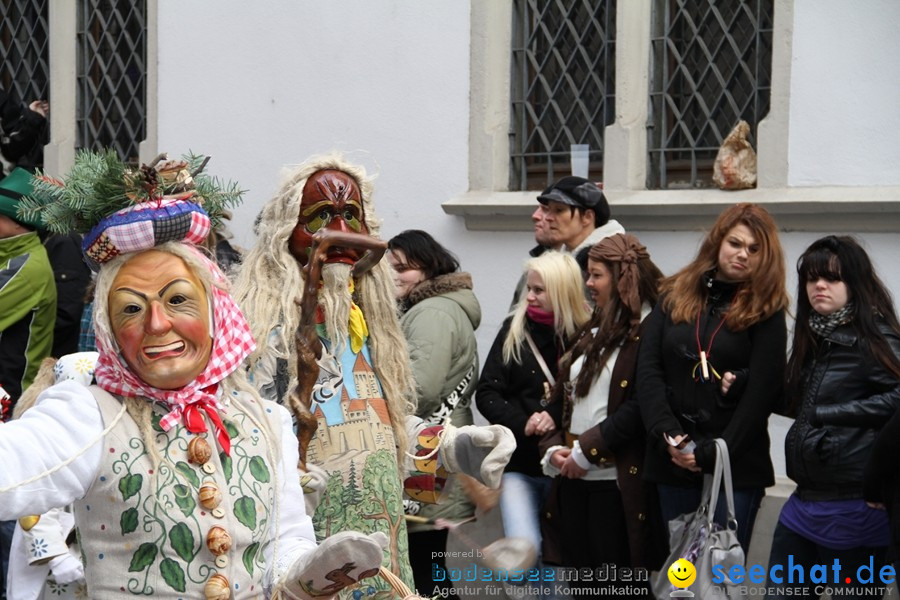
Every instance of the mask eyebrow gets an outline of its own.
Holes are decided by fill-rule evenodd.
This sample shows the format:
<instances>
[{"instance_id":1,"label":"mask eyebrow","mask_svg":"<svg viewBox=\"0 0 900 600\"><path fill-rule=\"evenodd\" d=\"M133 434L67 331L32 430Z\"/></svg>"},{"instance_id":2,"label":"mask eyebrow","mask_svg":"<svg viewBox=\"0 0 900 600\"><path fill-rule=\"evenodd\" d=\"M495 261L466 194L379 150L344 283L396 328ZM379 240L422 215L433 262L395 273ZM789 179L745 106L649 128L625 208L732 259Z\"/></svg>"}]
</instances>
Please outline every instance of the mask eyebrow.
<instances>
[{"instance_id":1,"label":"mask eyebrow","mask_svg":"<svg viewBox=\"0 0 900 600\"><path fill-rule=\"evenodd\" d=\"M134 289L126 287L122 287L115 290L133 294L146 301L150 298L148 295ZM186 283L191 284L188 280L179 278L170 282L163 287L158 293L159 297L160 296L164 295L169 288L174 285L178 283Z\"/></svg>"},{"instance_id":2,"label":"mask eyebrow","mask_svg":"<svg viewBox=\"0 0 900 600\"><path fill-rule=\"evenodd\" d=\"M169 288L178 283L183 283L192 284L188 280L179 278L172 281L167 284L159 291L158 295L160 296L164 295Z\"/></svg>"},{"instance_id":3,"label":"mask eyebrow","mask_svg":"<svg viewBox=\"0 0 900 600\"><path fill-rule=\"evenodd\" d=\"M114 291L121 292L125 292L133 294L146 301L149 297L143 293L133 289L124 287L118 289Z\"/></svg>"}]
</instances>

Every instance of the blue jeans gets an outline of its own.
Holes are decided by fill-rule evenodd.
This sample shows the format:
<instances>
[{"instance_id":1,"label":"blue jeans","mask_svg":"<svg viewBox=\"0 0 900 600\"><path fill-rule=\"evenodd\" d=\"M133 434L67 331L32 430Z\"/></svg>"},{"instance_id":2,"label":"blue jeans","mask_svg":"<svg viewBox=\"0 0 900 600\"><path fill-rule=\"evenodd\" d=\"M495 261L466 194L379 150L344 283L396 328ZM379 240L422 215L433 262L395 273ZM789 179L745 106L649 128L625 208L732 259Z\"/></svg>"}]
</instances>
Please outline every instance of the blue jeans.
<instances>
[{"instance_id":1,"label":"blue jeans","mask_svg":"<svg viewBox=\"0 0 900 600\"><path fill-rule=\"evenodd\" d=\"M537 561L535 566L543 572L546 567L542 564L541 557L542 539L540 525L540 512L551 488L552 479L544 476L531 476L516 472L504 472L502 479L502 486L500 496L501 517L506 537L519 537L527 539L534 545L537 553ZM550 590L550 595L530 596L547 599L558 598L554 593L555 582L543 585ZM536 586L541 585L536 583L528 585Z\"/></svg>"},{"instance_id":2,"label":"blue jeans","mask_svg":"<svg viewBox=\"0 0 900 600\"><path fill-rule=\"evenodd\" d=\"M764 488L734 489L735 517L738 525L737 536L746 556L748 552L754 523L764 492ZM692 488L658 484L657 487L660 500L662 516L665 524L683 514L696 511L701 501L702 488ZM717 523L724 527L727 525L727 505L724 490L720 490L714 518Z\"/></svg>"},{"instance_id":3,"label":"blue jeans","mask_svg":"<svg viewBox=\"0 0 900 600\"><path fill-rule=\"evenodd\" d=\"M782 578L780 585L770 580L766 582L769 588L783 589L792 588L791 598L819 599L819 594L814 593L817 586L842 590L838 598L879 598L881 595L872 595L873 589L889 587L881 583L879 572L886 563L887 548L864 546L841 550L824 547L793 531L779 522L775 528L769 559L769 568L776 564L784 566L782 570L776 574ZM816 584L810 582L810 570L815 565L826 565L824 574L827 578L827 583ZM872 576L873 582L868 584L861 584L856 581L858 569L862 566L869 566L871 560L873 568L871 573L863 573ZM832 568L836 559L840 562L840 574L836 577ZM783 594L769 594L769 597L781 599L787 596ZM845 582L846 576L851 578L850 585ZM802 573L803 583L798 582ZM854 594L853 590L858 590L859 594Z\"/></svg>"}]
</instances>

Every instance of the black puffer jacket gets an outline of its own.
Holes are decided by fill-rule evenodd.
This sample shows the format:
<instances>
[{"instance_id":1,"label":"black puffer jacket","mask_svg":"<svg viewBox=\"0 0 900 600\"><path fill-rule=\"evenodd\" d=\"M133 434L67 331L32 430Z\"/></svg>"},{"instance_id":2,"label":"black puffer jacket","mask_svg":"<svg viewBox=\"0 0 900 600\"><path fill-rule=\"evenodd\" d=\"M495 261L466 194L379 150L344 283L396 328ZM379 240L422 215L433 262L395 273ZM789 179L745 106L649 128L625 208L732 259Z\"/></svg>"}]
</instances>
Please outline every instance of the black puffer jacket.
<instances>
[{"instance_id":1,"label":"black puffer jacket","mask_svg":"<svg viewBox=\"0 0 900 600\"><path fill-rule=\"evenodd\" d=\"M839 327L818 345L814 359L804 370L803 398L800 413L788 432L785 443L787 475L798 484L798 492L803 499L818 500L861 498L864 473L879 430L900 406L900 379L884 369L859 342L857 334L851 324ZM900 356L900 337L884 324L878 324L896 356Z\"/></svg>"},{"instance_id":2,"label":"black puffer jacket","mask_svg":"<svg viewBox=\"0 0 900 600\"><path fill-rule=\"evenodd\" d=\"M503 344L510 326L511 318L507 318L500 330L484 364L476 391L476 403L479 410L490 423L504 425L512 431L516 438L517 446L505 470L509 472L519 472L533 476L542 475L538 443L542 439L540 435L525 436L524 431L528 419L534 412L547 411L554 419L558 428L561 422L561 403L555 402L545 407L541 405L546 378L533 353L526 342L520 350L522 363L504 363L502 353ZM526 326L552 374L556 377L558 360L561 353L561 346L552 326L538 324L526 318Z\"/></svg>"}]
</instances>

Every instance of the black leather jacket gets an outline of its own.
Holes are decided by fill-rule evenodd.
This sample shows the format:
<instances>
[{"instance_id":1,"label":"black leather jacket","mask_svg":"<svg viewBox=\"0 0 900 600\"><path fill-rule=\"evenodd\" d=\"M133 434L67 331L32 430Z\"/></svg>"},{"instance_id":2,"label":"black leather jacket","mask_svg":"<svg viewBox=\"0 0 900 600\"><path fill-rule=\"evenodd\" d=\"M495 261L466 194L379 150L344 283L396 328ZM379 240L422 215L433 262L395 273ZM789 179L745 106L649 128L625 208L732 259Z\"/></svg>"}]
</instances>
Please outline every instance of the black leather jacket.
<instances>
[{"instance_id":1,"label":"black leather jacket","mask_svg":"<svg viewBox=\"0 0 900 600\"><path fill-rule=\"evenodd\" d=\"M864 472L879 430L900 406L900 379L884 369L869 353L860 347L856 332L850 324L839 327L818 345L814 359L804 370L803 398L800 413L788 432L785 443L787 475L797 483L799 497L809 500L824 500L861 498ZM900 336L881 323L878 327L888 341L895 355L900 356Z\"/></svg>"}]
</instances>

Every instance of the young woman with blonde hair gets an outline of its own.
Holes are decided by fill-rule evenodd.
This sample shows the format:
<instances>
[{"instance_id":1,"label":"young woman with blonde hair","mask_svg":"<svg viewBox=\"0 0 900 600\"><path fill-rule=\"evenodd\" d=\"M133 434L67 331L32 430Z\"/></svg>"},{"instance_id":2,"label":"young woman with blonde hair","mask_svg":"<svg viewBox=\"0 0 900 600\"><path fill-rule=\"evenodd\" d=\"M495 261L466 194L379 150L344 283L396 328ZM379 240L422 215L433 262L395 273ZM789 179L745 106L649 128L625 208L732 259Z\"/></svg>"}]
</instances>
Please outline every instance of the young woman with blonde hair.
<instances>
[{"instance_id":1,"label":"young woman with blonde hair","mask_svg":"<svg viewBox=\"0 0 900 600\"><path fill-rule=\"evenodd\" d=\"M525 262L527 292L500 330L486 359L476 392L477 407L489 422L507 426L516 437L517 447L504 473L500 502L505 536L528 538L536 548L540 565L541 547L540 510L549 492L552 479L542 474L538 443L542 436L560 425L561 403L549 403L549 391L557 377L557 363L567 343L590 318L590 312L584 297L584 285L580 268L571 256L552 251Z\"/></svg>"},{"instance_id":2,"label":"young woman with blonde hair","mask_svg":"<svg viewBox=\"0 0 900 600\"><path fill-rule=\"evenodd\" d=\"M723 211L703 241L695 260L662 283L660 302L649 317L640 350L637 393L648 437L645 476L658 487L664 519L670 520L683 513L696 510L700 501L703 474L712 472L716 459L714 439L722 438L727 442L731 460L739 539L746 552L764 488L774 484L774 474L769 452L768 419L783 388L786 338L785 311L789 303L786 287L784 258L775 223L766 210L756 204L737 204ZM724 516L717 513L717 520L725 526ZM726 503L719 502L722 514Z\"/></svg>"}]
</instances>

